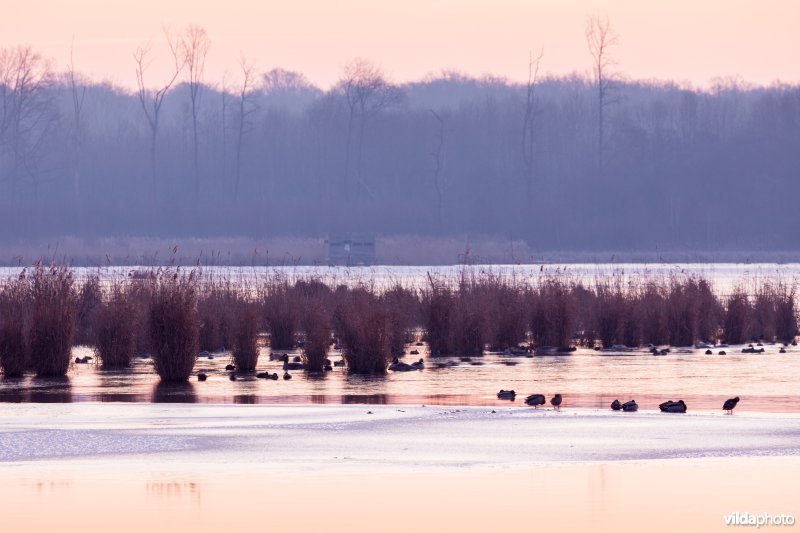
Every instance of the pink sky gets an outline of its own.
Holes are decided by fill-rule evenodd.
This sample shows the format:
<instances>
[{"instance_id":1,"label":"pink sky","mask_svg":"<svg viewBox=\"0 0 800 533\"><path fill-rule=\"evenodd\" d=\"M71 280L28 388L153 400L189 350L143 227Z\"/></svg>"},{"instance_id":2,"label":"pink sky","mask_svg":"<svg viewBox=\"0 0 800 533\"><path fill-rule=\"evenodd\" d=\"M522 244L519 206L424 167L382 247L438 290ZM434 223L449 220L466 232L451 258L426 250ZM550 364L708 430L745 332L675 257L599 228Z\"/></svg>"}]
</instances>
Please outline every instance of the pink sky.
<instances>
[{"instance_id":1,"label":"pink sky","mask_svg":"<svg viewBox=\"0 0 800 533\"><path fill-rule=\"evenodd\" d=\"M608 17L619 36L620 44L614 53L624 75L635 79L660 78L706 85L715 77L735 76L759 84L800 81L800 0L302 0L278 2L265 0L5 0L0 25L0 46L31 44L62 67L67 63L72 39L77 70L126 86L135 85L132 51L142 42L154 41L153 79L159 72L165 55L162 26L178 31L193 23L206 28L212 40L205 78L216 83L227 69L234 80L242 53L264 71L277 66L302 72L323 87L336 81L345 62L358 55L373 60L397 81L413 80L443 69L455 69L474 75L493 74L520 81L526 77L528 50L544 47L543 73L587 72L590 64L584 34L587 17L595 13Z\"/></svg>"}]
</instances>

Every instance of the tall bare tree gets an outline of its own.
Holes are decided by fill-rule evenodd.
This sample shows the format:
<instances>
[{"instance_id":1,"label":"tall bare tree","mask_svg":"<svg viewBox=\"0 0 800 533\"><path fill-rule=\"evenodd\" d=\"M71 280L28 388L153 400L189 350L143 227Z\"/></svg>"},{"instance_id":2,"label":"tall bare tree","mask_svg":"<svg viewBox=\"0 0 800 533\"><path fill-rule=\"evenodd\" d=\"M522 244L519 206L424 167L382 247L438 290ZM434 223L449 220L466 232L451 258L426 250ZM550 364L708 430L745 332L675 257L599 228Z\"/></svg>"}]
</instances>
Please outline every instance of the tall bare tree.
<instances>
[{"instance_id":1,"label":"tall bare tree","mask_svg":"<svg viewBox=\"0 0 800 533\"><path fill-rule=\"evenodd\" d=\"M436 147L433 153L434 161L433 183L436 195L437 219L438 228L441 232L442 226L442 216L443 204L444 186L442 173L444 168L444 153L446 138L445 122L443 117L433 109L429 109L431 113L437 121L437 140Z\"/></svg>"},{"instance_id":2,"label":"tall bare tree","mask_svg":"<svg viewBox=\"0 0 800 533\"><path fill-rule=\"evenodd\" d=\"M56 118L52 100L47 91L52 82L52 70L49 62L27 45L18 47L0 50L0 145L10 145L11 166L9 179L11 187L11 200L16 201L22 176L25 172L33 181L34 196L38 196L38 173L37 166L45 138L51 130Z\"/></svg>"},{"instance_id":3,"label":"tall bare tree","mask_svg":"<svg viewBox=\"0 0 800 533\"><path fill-rule=\"evenodd\" d=\"M198 117L203 77L206 59L211 43L206 30L200 27L192 25L185 30L180 42L182 56L186 69L191 107L193 135L193 159L194 181L194 191L195 201L199 198L200 181L199 168L198 123Z\"/></svg>"},{"instance_id":4,"label":"tall bare tree","mask_svg":"<svg viewBox=\"0 0 800 533\"><path fill-rule=\"evenodd\" d=\"M362 159L365 130L367 122L371 117L390 106L398 103L402 96L398 88L391 84L379 68L364 58L356 58L346 65L339 85L346 99L349 111L347 133L344 182L346 198L350 196L350 177L349 179L352 138L356 120L358 121L358 133L356 149L356 201L360 196L361 192L365 185L362 175Z\"/></svg>"},{"instance_id":5,"label":"tall bare tree","mask_svg":"<svg viewBox=\"0 0 800 533\"><path fill-rule=\"evenodd\" d=\"M234 187L234 199L238 199L240 188L242 156L242 149L244 142L244 138L250 126L249 119L257 110L254 100L253 87L256 77L254 64L242 58L239 64L242 75L242 81L239 92L238 99L238 125L236 151L235 184Z\"/></svg>"},{"instance_id":6,"label":"tall bare tree","mask_svg":"<svg viewBox=\"0 0 800 533\"><path fill-rule=\"evenodd\" d=\"M535 132L537 108L536 90L540 65L541 60L543 56L543 49L539 53L535 58L531 52L529 53L528 78L526 89L525 111L524 111L522 131L522 151L526 172L525 171L526 198L529 206L532 201L532 188L534 176L535 150L535 145L536 137Z\"/></svg>"},{"instance_id":7,"label":"tall bare tree","mask_svg":"<svg viewBox=\"0 0 800 533\"><path fill-rule=\"evenodd\" d=\"M83 131L82 114L86 91L86 84L75 71L73 56L73 50L71 47L70 54L70 59L67 69L67 73L69 81L72 103L73 133L72 137L73 147L73 190L76 200L80 205L81 197L81 174Z\"/></svg>"},{"instance_id":8,"label":"tall bare tree","mask_svg":"<svg viewBox=\"0 0 800 533\"><path fill-rule=\"evenodd\" d=\"M605 135L605 113L607 106L612 102L609 98L609 93L612 88L617 74L614 68L617 63L611 54L612 49L619 44L618 36L612 28L608 19L594 15L588 19L585 33L589 50L593 60L593 73L595 89L597 94L597 162L599 171L603 169L604 161Z\"/></svg>"},{"instance_id":9,"label":"tall bare tree","mask_svg":"<svg viewBox=\"0 0 800 533\"><path fill-rule=\"evenodd\" d=\"M152 43L138 47L133 55L136 67L136 74L138 90L138 99L150 130L150 161L152 196L154 205L158 200L157 165L156 149L157 145L157 138L160 122L161 111L165 97L177 79L184 65L179 50L179 41L171 36L168 31L164 31L172 61L173 66L166 80L156 89L148 89L145 80L145 74L149 65L149 57L152 50Z\"/></svg>"}]
</instances>

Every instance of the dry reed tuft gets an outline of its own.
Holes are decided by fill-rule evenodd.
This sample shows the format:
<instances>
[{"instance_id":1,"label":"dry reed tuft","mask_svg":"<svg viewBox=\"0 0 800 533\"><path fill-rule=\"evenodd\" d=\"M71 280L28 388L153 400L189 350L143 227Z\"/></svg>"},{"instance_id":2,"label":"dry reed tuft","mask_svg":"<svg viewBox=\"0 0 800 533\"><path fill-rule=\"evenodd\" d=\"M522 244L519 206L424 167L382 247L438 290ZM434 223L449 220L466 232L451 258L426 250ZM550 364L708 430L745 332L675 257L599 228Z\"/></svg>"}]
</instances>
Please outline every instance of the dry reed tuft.
<instances>
[{"instance_id":1,"label":"dry reed tuft","mask_svg":"<svg viewBox=\"0 0 800 533\"><path fill-rule=\"evenodd\" d=\"M125 368L129 366L135 350L136 334L142 319L137 312L137 306L131 286L115 279L111 284L105 297L97 310L94 322L94 332L96 347L103 369L110 369Z\"/></svg>"},{"instance_id":2,"label":"dry reed tuft","mask_svg":"<svg viewBox=\"0 0 800 533\"><path fill-rule=\"evenodd\" d=\"M153 352L155 367L162 381L169 382L185 381L190 377L199 349L199 321L197 311L197 280L195 270L187 275L176 270L159 270L150 280L149 330Z\"/></svg>"},{"instance_id":3,"label":"dry reed tuft","mask_svg":"<svg viewBox=\"0 0 800 533\"><path fill-rule=\"evenodd\" d=\"M527 300L531 309L531 332L538 347L551 347L563 350L569 348L574 334L578 316L578 311L575 299L575 291L577 286L569 281L553 277L546 277L539 280L538 285L535 290L529 291Z\"/></svg>"},{"instance_id":4,"label":"dry reed tuft","mask_svg":"<svg viewBox=\"0 0 800 533\"><path fill-rule=\"evenodd\" d=\"M29 348L27 340L27 327L30 304L30 287L27 281L24 269L19 277L9 279L0 290L0 363L5 377L9 378L22 376L29 364Z\"/></svg>"},{"instance_id":5,"label":"dry reed tuft","mask_svg":"<svg viewBox=\"0 0 800 533\"><path fill-rule=\"evenodd\" d=\"M742 344L746 342L751 338L750 329L750 324L752 313L752 308L748 294L740 287L736 287L728 297L723 321L722 336L725 343L732 344Z\"/></svg>"},{"instance_id":6,"label":"dry reed tuft","mask_svg":"<svg viewBox=\"0 0 800 533\"><path fill-rule=\"evenodd\" d=\"M425 335L432 356L441 356L448 355L454 352L451 333L451 317L454 312L455 296L442 280L429 276L429 287L423 292L422 303L424 319Z\"/></svg>"},{"instance_id":7,"label":"dry reed tuft","mask_svg":"<svg viewBox=\"0 0 800 533\"><path fill-rule=\"evenodd\" d=\"M351 289L341 288L336 292L337 304L335 315L336 330L343 347L343 355L349 372L360 374L385 374L390 354L388 327L388 316L379 299L372 289L364 286L359 286Z\"/></svg>"},{"instance_id":8,"label":"dry reed tuft","mask_svg":"<svg viewBox=\"0 0 800 533\"><path fill-rule=\"evenodd\" d=\"M232 304L233 326L233 340L232 351L237 370L244 372L250 372L255 371L259 356L258 339L261 320L260 310L257 303L242 296L236 296Z\"/></svg>"},{"instance_id":9,"label":"dry reed tuft","mask_svg":"<svg viewBox=\"0 0 800 533\"><path fill-rule=\"evenodd\" d=\"M100 279L98 275L90 275L83 283L78 291L76 315L76 322L74 340L75 344L89 346L94 344L96 335L94 328L97 314L103 301L103 292L100 283Z\"/></svg>"},{"instance_id":10,"label":"dry reed tuft","mask_svg":"<svg viewBox=\"0 0 800 533\"><path fill-rule=\"evenodd\" d=\"M307 371L314 373L322 372L325 368L328 351L331 343L333 294L329 287L317 279L297 280L294 289L294 294L298 298L301 311L299 318L299 324L303 334L303 361Z\"/></svg>"},{"instance_id":11,"label":"dry reed tuft","mask_svg":"<svg viewBox=\"0 0 800 533\"><path fill-rule=\"evenodd\" d=\"M29 280L31 287L31 303L32 307L29 338L30 346L30 361L37 375L43 377L55 377L64 376L69 368L74 334L77 297L72 273L67 266L52 266L48 268L38 264Z\"/></svg>"},{"instance_id":12,"label":"dry reed tuft","mask_svg":"<svg viewBox=\"0 0 800 533\"><path fill-rule=\"evenodd\" d=\"M262 288L264 305L264 315L270 334L270 345L272 350L292 350L296 343L295 335L298 329L299 315L300 311L297 304L297 299L292 286L286 277L277 274L266 279Z\"/></svg>"}]
</instances>

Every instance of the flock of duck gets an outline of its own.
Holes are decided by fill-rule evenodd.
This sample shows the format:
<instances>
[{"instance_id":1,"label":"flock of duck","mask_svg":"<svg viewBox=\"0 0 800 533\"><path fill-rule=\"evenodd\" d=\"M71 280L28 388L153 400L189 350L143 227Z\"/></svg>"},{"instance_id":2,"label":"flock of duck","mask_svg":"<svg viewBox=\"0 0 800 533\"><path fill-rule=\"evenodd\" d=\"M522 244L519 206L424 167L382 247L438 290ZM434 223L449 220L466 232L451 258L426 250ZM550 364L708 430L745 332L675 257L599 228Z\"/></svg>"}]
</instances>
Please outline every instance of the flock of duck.
<instances>
[{"instance_id":1,"label":"flock of duck","mask_svg":"<svg viewBox=\"0 0 800 533\"><path fill-rule=\"evenodd\" d=\"M658 405L661 412L674 413L685 413L687 410L687 404L682 400L675 401L669 400ZM638 411L638 405L635 400L630 400L626 402L622 403L616 398L610 405L611 409L615 411L634 412ZM526 397L525 404L537 408L546 403L546 397L541 394L533 394ZM722 409L728 414L732 414L734 409L740 400L738 396L725 400ZM497 394L498 399L514 400L517 393L513 390L505 390L501 389ZM551 398L550 403L556 410L559 410L563 400L562 394L556 394Z\"/></svg>"}]
</instances>

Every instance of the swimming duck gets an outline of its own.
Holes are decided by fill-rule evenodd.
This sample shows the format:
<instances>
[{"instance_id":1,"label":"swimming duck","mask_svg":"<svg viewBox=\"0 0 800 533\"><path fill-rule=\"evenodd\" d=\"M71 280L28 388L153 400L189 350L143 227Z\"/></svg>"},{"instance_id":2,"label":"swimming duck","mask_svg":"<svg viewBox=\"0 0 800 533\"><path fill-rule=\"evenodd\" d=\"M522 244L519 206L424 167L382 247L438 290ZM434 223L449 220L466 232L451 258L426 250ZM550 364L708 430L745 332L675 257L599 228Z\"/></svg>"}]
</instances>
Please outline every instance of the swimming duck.
<instances>
[{"instance_id":1,"label":"swimming duck","mask_svg":"<svg viewBox=\"0 0 800 533\"><path fill-rule=\"evenodd\" d=\"M198 381L205 381L207 380L207 376L205 373L201 372L197 374L197 377Z\"/></svg>"},{"instance_id":2,"label":"swimming duck","mask_svg":"<svg viewBox=\"0 0 800 533\"><path fill-rule=\"evenodd\" d=\"M283 376L283 379L286 380L291 380L292 378L292 376L287 372L285 372Z\"/></svg>"},{"instance_id":3,"label":"swimming duck","mask_svg":"<svg viewBox=\"0 0 800 533\"><path fill-rule=\"evenodd\" d=\"M611 404L611 409L615 411L617 411L621 410L622 406L618 399L615 399Z\"/></svg>"},{"instance_id":4,"label":"swimming duck","mask_svg":"<svg viewBox=\"0 0 800 533\"><path fill-rule=\"evenodd\" d=\"M424 367L424 363L422 358L421 358L416 362L412 363L411 366L418 369L423 369Z\"/></svg>"},{"instance_id":5,"label":"swimming duck","mask_svg":"<svg viewBox=\"0 0 800 533\"><path fill-rule=\"evenodd\" d=\"M514 390L500 390L497 394L497 398L500 399L505 399L514 400L516 394Z\"/></svg>"},{"instance_id":6,"label":"swimming duck","mask_svg":"<svg viewBox=\"0 0 800 533\"><path fill-rule=\"evenodd\" d=\"M623 403L621 407L624 412L634 412L638 411L638 404L634 401L636 400L630 400L630 401Z\"/></svg>"}]
</instances>

